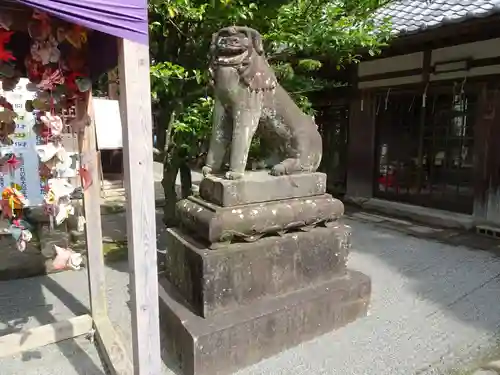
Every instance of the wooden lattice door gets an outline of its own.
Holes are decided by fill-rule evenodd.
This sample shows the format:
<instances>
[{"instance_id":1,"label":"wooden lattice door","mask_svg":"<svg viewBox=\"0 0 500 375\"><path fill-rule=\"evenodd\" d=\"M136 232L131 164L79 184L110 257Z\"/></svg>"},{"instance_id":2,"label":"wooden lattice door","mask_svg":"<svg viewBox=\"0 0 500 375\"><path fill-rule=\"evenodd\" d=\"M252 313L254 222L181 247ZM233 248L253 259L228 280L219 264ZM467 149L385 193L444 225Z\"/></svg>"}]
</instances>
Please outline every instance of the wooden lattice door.
<instances>
[{"instance_id":1,"label":"wooden lattice door","mask_svg":"<svg viewBox=\"0 0 500 375\"><path fill-rule=\"evenodd\" d=\"M335 195L341 195L345 194L347 170L347 152L349 119L349 109L348 105L334 105L322 108L318 111L316 119L323 141L323 156L320 170L327 174L327 188L329 192Z\"/></svg>"}]
</instances>

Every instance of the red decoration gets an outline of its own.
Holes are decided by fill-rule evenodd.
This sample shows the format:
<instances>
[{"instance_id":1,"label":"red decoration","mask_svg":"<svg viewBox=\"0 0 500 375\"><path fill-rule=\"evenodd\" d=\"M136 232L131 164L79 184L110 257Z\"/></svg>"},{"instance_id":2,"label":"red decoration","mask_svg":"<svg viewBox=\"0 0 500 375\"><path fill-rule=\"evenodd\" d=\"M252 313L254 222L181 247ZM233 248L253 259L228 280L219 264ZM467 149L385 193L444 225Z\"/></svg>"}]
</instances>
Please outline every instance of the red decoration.
<instances>
[{"instance_id":1,"label":"red decoration","mask_svg":"<svg viewBox=\"0 0 500 375\"><path fill-rule=\"evenodd\" d=\"M81 178L83 190L85 191L91 186L93 181L90 172L85 167L81 167L80 169L79 167L79 174Z\"/></svg>"},{"instance_id":2,"label":"red decoration","mask_svg":"<svg viewBox=\"0 0 500 375\"><path fill-rule=\"evenodd\" d=\"M64 82L64 77L60 69L56 69L48 68L43 73L41 82L37 85L37 87L43 90L52 90L54 89L56 85L63 84Z\"/></svg>"},{"instance_id":3,"label":"red decoration","mask_svg":"<svg viewBox=\"0 0 500 375\"><path fill-rule=\"evenodd\" d=\"M40 82L41 79L44 71L43 67L41 63L35 60L30 56L27 56L25 60L25 65L27 70L28 76L31 82L36 83Z\"/></svg>"},{"instance_id":4,"label":"red decoration","mask_svg":"<svg viewBox=\"0 0 500 375\"><path fill-rule=\"evenodd\" d=\"M4 45L9 42L11 37L13 34L13 32L12 31L0 30L0 44Z\"/></svg>"},{"instance_id":5,"label":"red decoration","mask_svg":"<svg viewBox=\"0 0 500 375\"><path fill-rule=\"evenodd\" d=\"M5 161L5 163L0 166L0 171L4 173L6 172L11 173L12 173L20 166L21 162L21 160L16 158L15 154L12 154L9 159Z\"/></svg>"},{"instance_id":6,"label":"red decoration","mask_svg":"<svg viewBox=\"0 0 500 375\"><path fill-rule=\"evenodd\" d=\"M81 73L77 72L70 72L66 77L66 78L65 82L68 89L72 92L79 92L78 87L76 83L76 79L84 77Z\"/></svg>"},{"instance_id":7,"label":"red decoration","mask_svg":"<svg viewBox=\"0 0 500 375\"><path fill-rule=\"evenodd\" d=\"M15 60L15 58L10 51L6 51L3 46L0 46L0 60L7 62L13 60Z\"/></svg>"},{"instance_id":8,"label":"red decoration","mask_svg":"<svg viewBox=\"0 0 500 375\"><path fill-rule=\"evenodd\" d=\"M21 162L21 160L16 157L14 153L6 162L9 167L14 169L18 168Z\"/></svg>"},{"instance_id":9,"label":"red decoration","mask_svg":"<svg viewBox=\"0 0 500 375\"><path fill-rule=\"evenodd\" d=\"M0 30L0 60L4 61L5 62L11 61L16 59L12 53L11 51L7 51L5 48L6 44L9 42L13 32L11 31Z\"/></svg>"}]
</instances>

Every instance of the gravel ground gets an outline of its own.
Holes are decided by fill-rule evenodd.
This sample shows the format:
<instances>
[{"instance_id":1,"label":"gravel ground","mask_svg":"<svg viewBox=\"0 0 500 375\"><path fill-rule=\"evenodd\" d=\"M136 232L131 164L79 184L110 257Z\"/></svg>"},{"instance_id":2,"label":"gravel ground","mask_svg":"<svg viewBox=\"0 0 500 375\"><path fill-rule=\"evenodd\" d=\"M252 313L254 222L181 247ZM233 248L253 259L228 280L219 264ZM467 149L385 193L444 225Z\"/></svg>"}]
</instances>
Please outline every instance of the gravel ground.
<instances>
[{"instance_id":1,"label":"gravel ground","mask_svg":"<svg viewBox=\"0 0 500 375\"><path fill-rule=\"evenodd\" d=\"M352 253L349 266L371 276L373 284L372 304L369 317L358 321L340 330L305 344L240 372L239 375L282 374L332 374L380 375L399 374L437 374L447 368L467 363L496 344L495 335L498 331L500 323L500 310L498 306L498 297L500 290L500 260L489 253L465 248L448 246L440 243L411 237L367 223L350 222L354 229Z\"/></svg>"},{"instance_id":2,"label":"gravel ground","mask_svg":"<svg viewBox=\"0 0 500 375\"><path fill-rule=\"evenodd\" d=\"M370 315L351 324L344 328L311 341L241 371L236 375L381 375L440 374L453 367L462 367L498 346L497 334L500 330L500 309L498 305L500 290L500 258L490 252L463 246L453 246L408 235L380 224L379 220L363 220L359 218L345 220L354 227L353 249L348 266L372 276L373 292ZM87 304L85 272L62 274L4 284L0 283L0 332L47 322L54 318L62 319L85 310ZM73 349L54 345L38 350L40 357L26 362L21 356L0 360L0 375L40 374L99 375L103 372L96 362L97 352L82 339L67 342ZM127 262L113 263L107 272L110 318L130 346L131 340ZM4 303L15 298L24 301L18 308ZM17 312L24 316L24 321L15 322ZM69 301L69 308L64 308L61 301ZM34 281L41 285L35 292ZM166 367L165 374L173 374ZM417 231L425 232L420 225Z\"/></svg>"},{"instance_id":3,"label":"gravel ground","mask_svg":"<svg viewBox=\"0 0 500 375\"><path fill-rule=\"evenodd\" d=\"M238 375L341 375L439 374L452 367L464 366L498 345L496 334L500 331L500 311L498 304L500 289L500 258L488 252L460 246L450 246L434 240L427 240L402 233L365 220L345 220L354 227L353 249L348 266L372 276L373 292L370 315L342 329L309 342L239 372ZM109 270L108 285L110 292L116 302L110 305L110 314L113 321L117 323L130 344L131 338L126 322L130 321L129 310L122 307L124 301L128 300L127 282L121 275L128 265L122 263ZM415 232L425 232L422 226L416 226ZM165 374L173 374L166 369Z\"/></svg>"}]
</instances>

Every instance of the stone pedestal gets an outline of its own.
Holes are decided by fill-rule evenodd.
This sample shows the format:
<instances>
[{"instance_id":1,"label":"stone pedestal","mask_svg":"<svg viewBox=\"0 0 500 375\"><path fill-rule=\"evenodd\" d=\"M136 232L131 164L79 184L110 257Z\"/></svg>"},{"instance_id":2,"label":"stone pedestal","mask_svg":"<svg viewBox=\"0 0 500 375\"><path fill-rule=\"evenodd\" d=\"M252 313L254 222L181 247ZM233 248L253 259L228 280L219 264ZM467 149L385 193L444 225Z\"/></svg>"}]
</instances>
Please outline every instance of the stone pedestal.
<instances>
[{"instance_id":1,"label":"stone pedestal","mask_svg":"<svg viewBox=\"0 0 500 375\"><path fill-rule=\"evenodd\" d=\"M281 176L270 176L267 170L260 170L262 171L248 172L243 179L233 181L225 179L220 176L210 176L203 179L200 184L199 191L201 197L205 200L224 207L236 206L248 204L303 197L307 197L324 194L326 190L326 174L317 172L308 174L301 174Z\"/></svg>"},{"instance_id":2,"label":"stone pedestal","mask_svg":"<svg viewBox=\"0 0 500 375\"><path fill-rule=\"evenodd\" d=\"M253 242L265 236L278 235L295 230L303 231L322 225L328 225L337 221L344 213L343 203L327 194L322 194L313 197L290 199L245 205L241 206L222 207L195 197L191 197L180 202L177 206L177 212L182 229L207 244L212 248L216 248L229 242L240 241Z\"/></svg>"},{"instance_id":3,"label":"stone pedestal","mask_svg":"<svg viewBox=\"0 0 500 375\"><path fill-rule=\"evenodd\" d=\"M219 375L228 374L291 347L342 326L366 314L371 292L370 278L360 273L347 270L346 265L350 243L350 228L338 221L343 214L343 204L325 193L325 174L317 173L278 177L257 172L247 174L244 180L230 181L212 177L204 180L200 187L201 199L192 197L178 203L177 210L181 225L167 231L167 250L164 273L160 278L160 295L161 325L166 330L165 345L170 355L174 356L180 364L184 375Z\"/></svg>"}]
</instances>

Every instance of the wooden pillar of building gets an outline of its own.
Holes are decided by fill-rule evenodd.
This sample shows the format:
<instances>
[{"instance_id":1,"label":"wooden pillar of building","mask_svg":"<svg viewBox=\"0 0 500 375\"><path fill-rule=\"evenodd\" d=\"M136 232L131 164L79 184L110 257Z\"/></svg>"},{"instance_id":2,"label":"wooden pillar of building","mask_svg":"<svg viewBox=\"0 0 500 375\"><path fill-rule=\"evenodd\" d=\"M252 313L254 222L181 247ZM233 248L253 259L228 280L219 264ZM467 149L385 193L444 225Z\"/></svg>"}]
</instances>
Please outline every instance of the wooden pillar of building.
<instances>
[{"instance_id":1,"label":"wooden pillar of building","mask_svg":"<svg viewBox=\"0 0 500 375\"><path fill-rule=\"evenodd\" d=\"M491 224L500 225L500 125L499 121L500 117L500 88L489 88L485 83L480 94L478 109L474 127L475 160L474 167L474 216L480 221L485 221Z\"/></svg>"}]
</instances>

